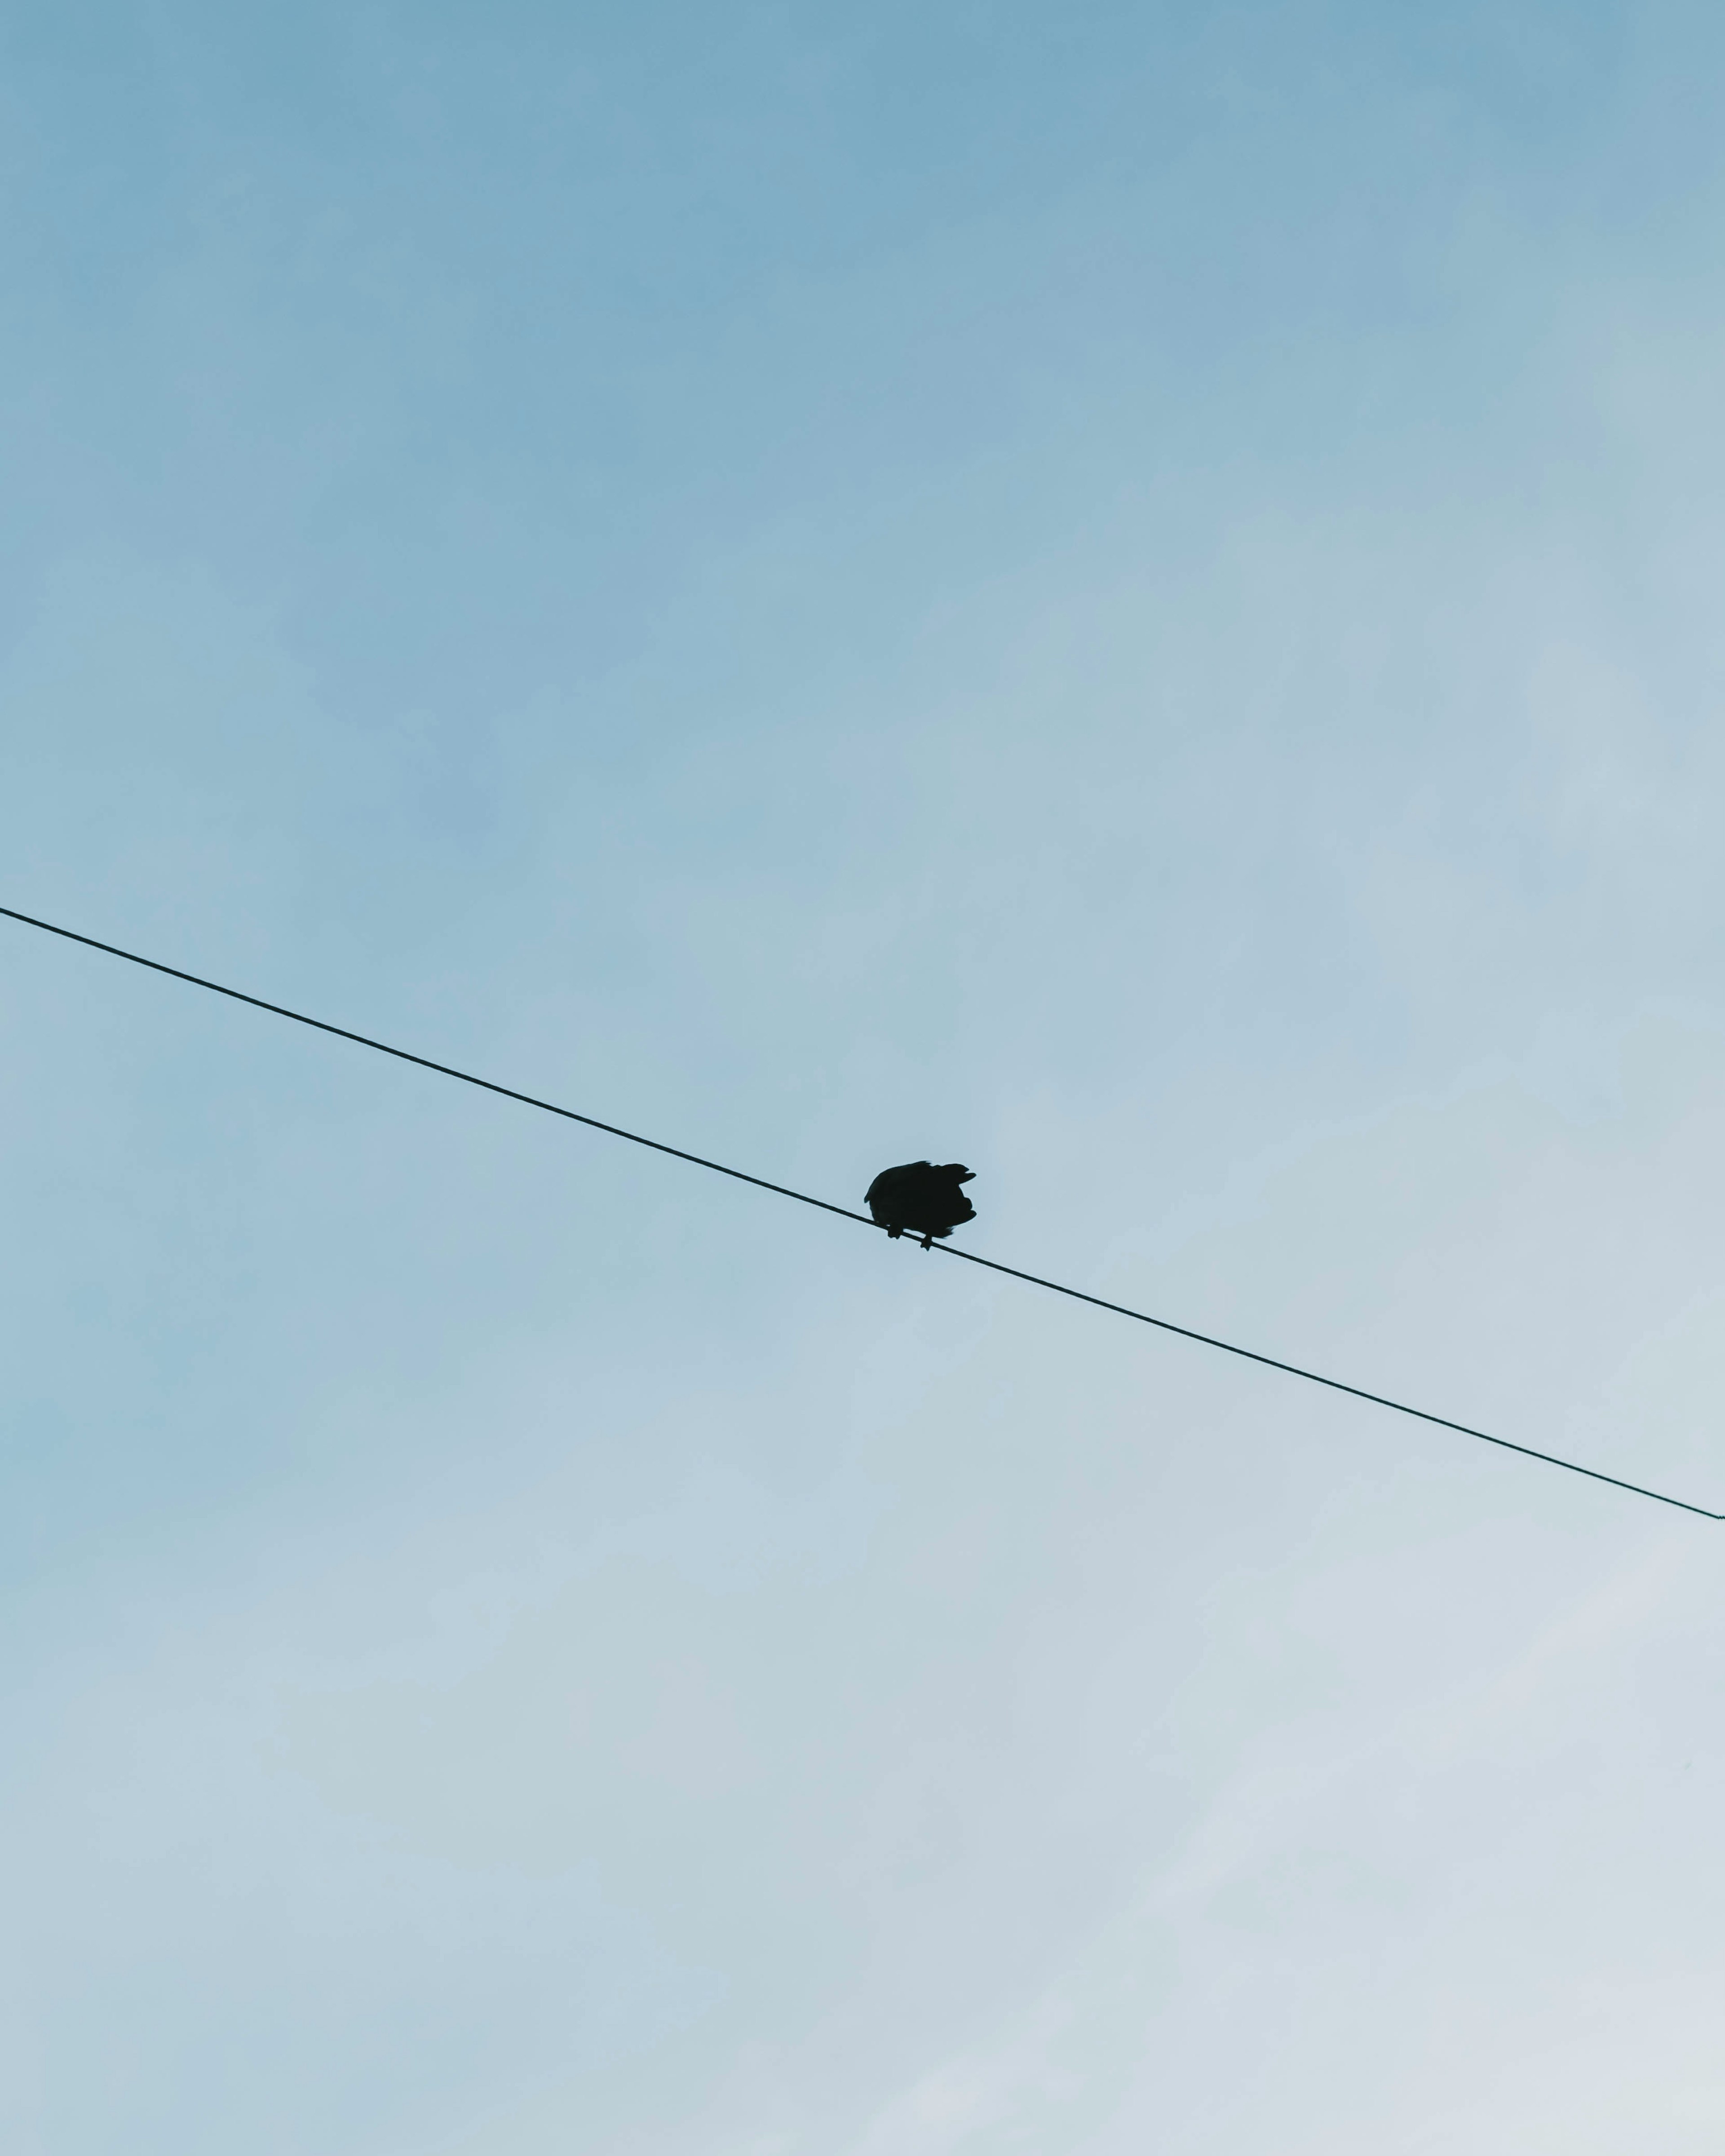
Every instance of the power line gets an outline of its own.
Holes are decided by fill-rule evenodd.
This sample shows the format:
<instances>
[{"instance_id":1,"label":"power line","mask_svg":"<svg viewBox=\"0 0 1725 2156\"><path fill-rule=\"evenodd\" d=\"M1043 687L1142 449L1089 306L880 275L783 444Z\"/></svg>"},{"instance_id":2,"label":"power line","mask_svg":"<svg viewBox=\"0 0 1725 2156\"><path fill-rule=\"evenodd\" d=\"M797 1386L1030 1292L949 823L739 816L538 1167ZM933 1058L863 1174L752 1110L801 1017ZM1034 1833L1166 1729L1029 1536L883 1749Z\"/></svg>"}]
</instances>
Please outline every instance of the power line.
<instances>
[{"instance_id":1,"label":"power line","mask_svg":"<svg viewBox=\"0 0 1725 2156\"><path fill-rule=\"evenodd\" d=\"M1725 1520L1725 1512L1714 1512L1564 1459L1485 1432L1308 1369L994 1261L972 1252L943 1245L932 1245L949 1255L1253 1362L1396 1412L1709 1519Z\"/></svg>"},{"instance_id":2,"label":"power line","mask_svg":"<svg viewBox=\"0 0 1725 2156\"><path fill-rule=\"evenodd\" d=\"M872 1219L822 1200L400 1048L2 906L0 915L380 1053L644 1147L872 1227Z\"/></svg>"},{"instance_id":3,"label":"power line","mask_svg":"<svg viewBox=\"0 0 1725 2156\"><path fill-rule=\"evenodd\" d=\"M0 916L393 1058L869 1227L880 1227L872 1218L503 1085L24 913L0 906ZM1725 1520L1725 1512L1715 1512L1546 1452L1526 1446L1322 1374L941 1242L932 1246L946 1255L1407 1416L1709 1520Z\"/></svg>"}]
</instances>

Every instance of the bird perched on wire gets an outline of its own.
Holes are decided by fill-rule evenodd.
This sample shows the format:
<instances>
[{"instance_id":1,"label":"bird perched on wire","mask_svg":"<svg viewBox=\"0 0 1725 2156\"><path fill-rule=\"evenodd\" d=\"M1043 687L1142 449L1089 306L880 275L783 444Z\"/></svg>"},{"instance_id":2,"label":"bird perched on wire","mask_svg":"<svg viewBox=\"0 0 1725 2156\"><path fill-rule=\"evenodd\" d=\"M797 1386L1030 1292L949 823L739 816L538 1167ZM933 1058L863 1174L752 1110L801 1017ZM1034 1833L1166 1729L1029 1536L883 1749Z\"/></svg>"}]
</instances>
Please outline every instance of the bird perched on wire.
<instances>
[{"instance_id":1,"label":"bird perched on wire","mask_svg":"<svg viewBox=\"0 0 1725 2156\"><path fill-rule=\"evenodd\" d=\"M946 1239L954 1228L976 1218L976 1213L960 1186L973 1178L973 1173L961 1163L933 1164L925 1160L891 1168L876 1175L865 1197L873 1219L896 1240L907 1230L921 1235L925 1250L936 1238Z\"/></svg>"}]
</instances>

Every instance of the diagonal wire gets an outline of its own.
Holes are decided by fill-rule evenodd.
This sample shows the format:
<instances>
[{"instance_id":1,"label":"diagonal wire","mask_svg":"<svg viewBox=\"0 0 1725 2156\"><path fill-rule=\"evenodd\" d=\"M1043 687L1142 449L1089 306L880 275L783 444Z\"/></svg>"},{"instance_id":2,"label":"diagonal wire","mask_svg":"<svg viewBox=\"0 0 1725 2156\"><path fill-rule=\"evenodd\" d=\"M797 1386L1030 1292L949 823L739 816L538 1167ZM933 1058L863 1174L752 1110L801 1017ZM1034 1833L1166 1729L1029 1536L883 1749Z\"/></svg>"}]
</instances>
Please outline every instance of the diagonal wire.
<instances>
[{"instance_id":1,"label":"diagonal wire","mask_svg":"<svg viewBox=\"0 0 1725 2156\"><path fill-rule=\"evenodd\" d=\"M110 944L1 906L0 915L259 1009L474 1086L793 1199L872 1227L875 1224L869 1217L578 1112L559 1105Z\"/></svg>"},{"instance_id":2,"label":"diagonal wire","mask_svg":"<svg viewBox=\"0 0 1725 2156\"><path fill-rule=\"evenodd\" d=\"M870 1228L883 1226L867 1216L506 1086L27 914L0 906L3 916L408 1063ZM931 1246L948 1255L1397 1413L1709 1520L1725 1520L1725 1512L1716 1512L1548 1453L1523 1445L1342 1381L941 1242Z\"/></svg>"},{"instance_id":3,"label":"diagonal wire","mask_svg":"<svg viewBox=\"0 0 1725 2156\"><path fill-rule=\"evenodd\" d=\"M951 1255L1238 1357L1394 1411L1709 1519L1725 1520L1725 1512L1715 1512L1562 1458L1502 1438L1244 1347L1147 1314L945 1244L931 1245Z\"/></svg>"}]
</instances>

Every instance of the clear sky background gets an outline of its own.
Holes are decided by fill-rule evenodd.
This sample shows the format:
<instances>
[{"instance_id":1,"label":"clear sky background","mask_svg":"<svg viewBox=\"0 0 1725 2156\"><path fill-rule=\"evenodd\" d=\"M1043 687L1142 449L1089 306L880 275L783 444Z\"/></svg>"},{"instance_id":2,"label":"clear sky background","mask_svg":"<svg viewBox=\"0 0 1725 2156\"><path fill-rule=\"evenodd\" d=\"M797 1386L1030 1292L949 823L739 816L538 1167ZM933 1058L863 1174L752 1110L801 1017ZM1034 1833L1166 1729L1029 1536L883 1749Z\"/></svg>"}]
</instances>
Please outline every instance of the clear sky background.
<instances>
[{"instance_id":1,"label":"clear sky background","mask_svg":"<svg viewBox=\"0 0 1725 2156\"><path fill-rule=\"evenodd\" d=\"M1725 17L1713 2L1091 5L101 4L13 0L0 29L0 900L853 1205L880 1166L927 1154L976 1168L974 1249L1725 1508ZM0 923L2 2143L28 2156L1691 2156L1725 2148L1725 1531L962 1267Z\"/></svg>"}]
</instances>

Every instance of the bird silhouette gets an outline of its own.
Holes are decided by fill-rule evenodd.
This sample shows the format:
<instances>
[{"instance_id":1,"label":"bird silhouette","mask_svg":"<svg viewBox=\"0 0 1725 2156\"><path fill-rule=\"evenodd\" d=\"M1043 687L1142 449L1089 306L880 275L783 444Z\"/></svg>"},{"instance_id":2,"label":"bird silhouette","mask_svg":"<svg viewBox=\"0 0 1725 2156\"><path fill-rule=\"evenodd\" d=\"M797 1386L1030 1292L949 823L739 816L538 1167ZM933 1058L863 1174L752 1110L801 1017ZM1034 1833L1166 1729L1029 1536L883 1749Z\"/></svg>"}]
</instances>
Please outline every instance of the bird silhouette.
<instances>
[{"instance_id":1,"label":"bird silhouette","mask_svg":"<svg viewBox=\"0 0 1725 2156\"><path fill-rule=\"evenodd\" d=\"M973 1172L961 1163L934 1164L924 1160L883 1169L870 1183L865 1199L873 1219L896 1240L907 1230L922 1236L922 1248L928 1249L934 1239L948 1237L953 1229L975 1218L977 1213L960 1186L973 1178Z\"/></svg>"}]
</instances>

